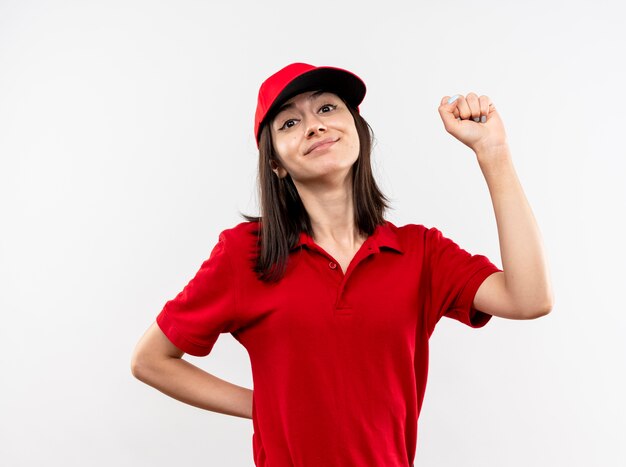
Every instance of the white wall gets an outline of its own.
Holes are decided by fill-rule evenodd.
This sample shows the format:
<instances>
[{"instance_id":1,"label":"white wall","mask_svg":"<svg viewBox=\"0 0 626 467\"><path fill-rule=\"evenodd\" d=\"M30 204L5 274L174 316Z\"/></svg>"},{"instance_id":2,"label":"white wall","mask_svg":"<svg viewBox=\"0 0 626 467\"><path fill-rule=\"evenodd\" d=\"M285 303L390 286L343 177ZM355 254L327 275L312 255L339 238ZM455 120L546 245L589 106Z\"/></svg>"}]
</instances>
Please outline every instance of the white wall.
<instances>
[{"instance_id":1,"label":"white wall","mask_svg":"<svg viewBox=\"0 0 626 467\"><path fill-rule=\"evenodd\" d=\"M478 331L448 319L441 321L431 341L431 368L419 436L416 466L559 466L624 465L626 322L624 300L626 165L623 145L626 71L621 1L439 2L278 2L120 1L0 1L0 464L8 466L93 466L252 465L252 421L188 407L133 379L128 363L135 344L165 303L182 289L208 256L220 231L242 221L238 211L256 215L256 148L252 131L258 86L271 73L293 61L347 68L362 77L369 87L361 111L376 133L375 167L379 183L393 201L392 222L434 225L470 252L484 254L501 266L496 224L487 187L473 152L444 131L437 109L442 96L474 92L490 96L504 120L517 171L542 231L557 300L550 316L526 322L497 319ZM191 361L225 379L252 389L248 353L228 334L223 333L210 356Z\"/></svg>"}]
</instances>

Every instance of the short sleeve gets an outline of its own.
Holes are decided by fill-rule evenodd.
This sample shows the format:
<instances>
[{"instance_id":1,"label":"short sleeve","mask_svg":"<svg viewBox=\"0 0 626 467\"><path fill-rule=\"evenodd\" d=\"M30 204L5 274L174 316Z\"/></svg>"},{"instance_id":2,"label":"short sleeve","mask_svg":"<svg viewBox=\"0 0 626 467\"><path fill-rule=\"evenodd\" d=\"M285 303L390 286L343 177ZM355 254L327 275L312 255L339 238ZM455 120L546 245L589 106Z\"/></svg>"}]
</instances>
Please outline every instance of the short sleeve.
<instances>
[{"instance_id":1,"label":"short sleeve","mask_svg":"<svg viewBox=\"0 0 626 467\"><path fill-rule=\"evenodd\" d=\"M236 327L235 315L236 311L235 283L236 277L227 252L227 243L223 233L221 233L218 242L212 250L208 259L204 261L196 274L176 297L166 302L156 319L158 325L171 342L186 353L196 356L204 356L209 354L218 338L220 333L234 331Z\"/></svg>"},{"instance_id":2,"label":"short sleeve","mask_svg":"<svg viewBox=\"0 0 626 467\"><path fill-rule=\"evenodd\" d=\"M429 285L427 292L428 296L426 314L430 334L441 317L446 316L457 320L471 327L476 328L482 327L490 320L491 316L474 308L473 301L476 293L481 284L489 275L502 270L495 265L484 255L472 254L463 249L452 240L445 237L437 228L431 228L426 231L425 250L427 279Z\"/></svg>"}]
</instances>

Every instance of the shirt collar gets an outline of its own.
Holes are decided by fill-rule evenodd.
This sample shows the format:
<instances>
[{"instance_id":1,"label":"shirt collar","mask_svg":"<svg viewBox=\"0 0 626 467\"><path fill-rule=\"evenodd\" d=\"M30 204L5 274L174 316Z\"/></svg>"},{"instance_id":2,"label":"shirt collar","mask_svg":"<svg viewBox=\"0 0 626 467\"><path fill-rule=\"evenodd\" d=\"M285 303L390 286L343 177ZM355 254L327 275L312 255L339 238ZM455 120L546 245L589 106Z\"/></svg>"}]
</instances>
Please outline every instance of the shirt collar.
<instances>
[{"instance_id":1,"label":"shirt collar","mask_svg":"<svg viewBox=\"0 0 626 467\"><path fill-rule=\"evenodd\" d=\"M404 253L404 250L401 245L396 230L396 226L386 220L384 225L378 225L373 234L366 239L366 243L369 243L379 251L381 247L385 247L390 248L400 253ZM291 248L293 250L301 246L314 247L316 244L310 235L303 231L300 234L298 242Z\"/></svg>"}]
</instances>

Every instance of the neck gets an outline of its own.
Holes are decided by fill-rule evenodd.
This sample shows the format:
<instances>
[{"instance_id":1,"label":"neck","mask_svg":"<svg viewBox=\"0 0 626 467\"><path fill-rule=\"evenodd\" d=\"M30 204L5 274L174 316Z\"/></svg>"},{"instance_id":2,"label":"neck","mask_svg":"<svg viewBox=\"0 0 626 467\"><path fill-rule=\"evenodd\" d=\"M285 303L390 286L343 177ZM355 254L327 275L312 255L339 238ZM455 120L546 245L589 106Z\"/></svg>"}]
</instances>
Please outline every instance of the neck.
<instances>
[{"instance_id":1,"label":"neck","mask_svg":"<svg viewBox=\"0 0 626 467\"><path fill-rule=\"evenodd\" d=\"M346 177L346 182L331 189L326 187L322 190L315 191L307 187L298 187L299 194L310 219L313 232L313 239L320 244L337 243L347 248L353 248L361 243L363 239L354 222L354 202L352 192L351 177Z\"/></svg>"}]
</instances>

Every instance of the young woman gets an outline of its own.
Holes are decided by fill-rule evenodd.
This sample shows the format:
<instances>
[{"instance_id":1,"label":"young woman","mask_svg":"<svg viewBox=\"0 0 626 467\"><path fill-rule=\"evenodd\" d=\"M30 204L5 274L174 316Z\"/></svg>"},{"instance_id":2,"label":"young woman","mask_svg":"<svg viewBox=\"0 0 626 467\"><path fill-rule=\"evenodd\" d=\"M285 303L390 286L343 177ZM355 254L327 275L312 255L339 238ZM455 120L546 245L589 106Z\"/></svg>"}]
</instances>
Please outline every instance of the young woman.
<instances>
[{"instance_id":1,"label":"young woman","mask_svg":"<svg viewBox=\"0 0 626 467\"><path fill-rule=\"evenodd\" d=\"M428 340L438 320L445 315L475 328L484 326L492 316L514 319L532 319L549 313L553 300L540 234L514 170L502 121L488 96L444 96L438 109L446 130L474 151L490 190L497 222L504 270L497 268L486 256L470 254L436 229L413 223L398 227L383 218L387 200L375 183L370 164L372 131L358 110L367 90L362 80L347 70L293 63L270 76L260 87L254 129L259 149L260 215L221 232L217 244L188 285L166 304L133 353L132 372L139 379L178 400L211 411L253 419L253 456L256 466L284 467L293 466L412 466L415 456L418 419L426 385L428 364ZM182 360L184 353L199 356L207 355L222 332L229 332L249 351L255 391L228 383Z\"/></svg>"}]
</instances>

